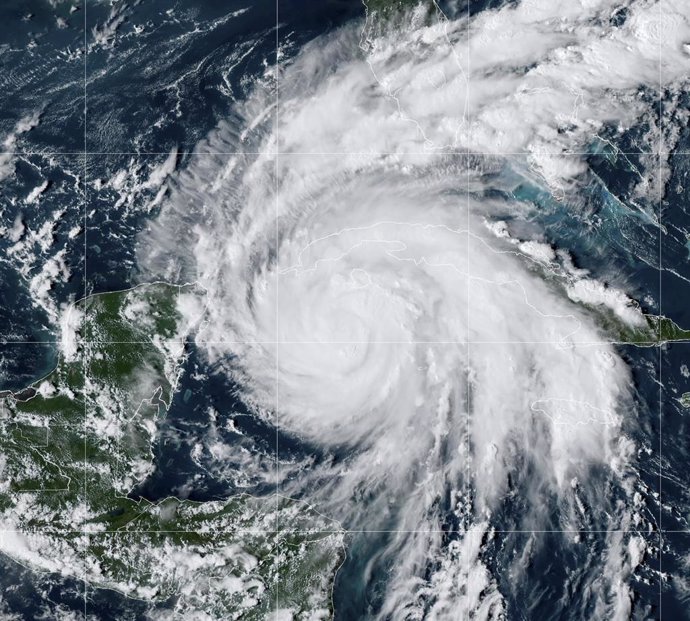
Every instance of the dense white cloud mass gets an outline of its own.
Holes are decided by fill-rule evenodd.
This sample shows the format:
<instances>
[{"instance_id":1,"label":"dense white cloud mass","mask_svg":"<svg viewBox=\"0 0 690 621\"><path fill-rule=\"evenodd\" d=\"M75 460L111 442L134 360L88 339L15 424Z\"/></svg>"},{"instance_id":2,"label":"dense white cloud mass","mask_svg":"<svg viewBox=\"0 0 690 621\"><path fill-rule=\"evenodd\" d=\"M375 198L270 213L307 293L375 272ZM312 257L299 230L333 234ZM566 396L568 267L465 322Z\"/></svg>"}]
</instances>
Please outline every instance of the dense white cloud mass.
<instances>
[{"instance_id":1,"label":"dense white cloud mass","mask_svg":"<svg viewBox=\"0 0 690 621\"><path fill-rule=\"evenodd\" d=\"M506 604L481 557L495 525L491 518L520 493L513 529L615 529L639 522L631 479L635 447L624 435L623 420L633 418L629 370L578 302L609 307L625 323L641 326L641 315L626 295L568 267L567 251L553 248L536 234L529 239L514 239L497 214L509 214L517 221L526 216L525 203L486 196L507 170L563 200L575 194L587 167L580 155L606 127L619 134L636 124L645 127L637 148L673 147L674 132L658 126L654 104L660 84L673 93L689 72L690 5L677 1L627 3L624 19L615 19L617 2L528 0L454 22L419 10L404 25L392 26L374 18L308 44L280 75L279 107L263 88L245 105L247 135L221 126L197 152L142 246L142 263L158 274L196 278L209 290L209 320L198 336L211 359L222 362L243 388L245 400L286 432L343 457L293 469L280 481L282 493L301 495L352 530L395 530L377 562L394 560L380 614L384 618L498 618ZM611 533L601 563L606 572L591 589L601 618L627 618L631 603L627 581L644 552L643 543ZM258 151L264 154L224 158L205 151ZM525 563L519 552L510 571L518 577ZM460 531L454 539L441 536L448 523ZM642 177L639 192L655 193L654 186ZM180 239L187 239L188 254L180 260Z\"/></svg>"}]
</instances>

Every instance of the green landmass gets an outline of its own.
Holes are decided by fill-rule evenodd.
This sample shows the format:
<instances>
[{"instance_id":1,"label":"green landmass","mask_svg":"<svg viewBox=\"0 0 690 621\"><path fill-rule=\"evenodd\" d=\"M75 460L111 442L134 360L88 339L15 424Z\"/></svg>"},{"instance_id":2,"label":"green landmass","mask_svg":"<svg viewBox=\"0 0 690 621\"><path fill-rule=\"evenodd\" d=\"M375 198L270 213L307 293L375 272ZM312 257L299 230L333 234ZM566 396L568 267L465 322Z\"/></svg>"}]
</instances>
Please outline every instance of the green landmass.
<instances>
[{"instance_id":1,"label":"green landmass","mask_svg":"<svg viewBox=\"0 0 690 621\"><path fill-rule=\"evenodd\" d=\"M374 29L369 32L375 32L379 29L386 30L393 26L405 27L409 25L409 21L413 10L421 8L424 12L415 12L415 18L422 18L426 24L432 24L439 16L438 7L433 0L363 0L365 5L368 18L368 29Z\"/></svg>"},{"instance_id":2,"label":"green landmass","mask_svg":"<svg viewBox=\"0 0 690 621\"><path fill-rule=\"evenodd\" d=\"M594 315L595 319L605 332L610 335L613 341L624 344L632 344L642 346L657 346L670 342L690 341L690 330L684 330L668 317L648 314L642 315L645 325L637 326L631 326L615 316L608 308L585 305L588 310Z\"/></svg>"},{"instance_id":3,"label":"green landmass","mask_svg":"<svg viewBox=\"0 0 690 621\"><path fill-rule=\"evenodd\" d=\"M423 3L423 4L434 5L430 0L365 0L364 4L370 12L379 12L386 13L403 11L414 7Z\"/></svg>"},{"instance_id":4,"label":"green landmass","mask_svg":"<svg viewBox=\"0 0 690 621\"><path fill-rule=\"evenodd\" d=\"M680 327L670 319L664 316L644 315L651 333L656 335L656 339L660 343L690 340L690 330L686 330Z\"/></svg>"},{"instance_id":5,"label":"green landmass","mask_svg":"<svg viewBox=\"0 0 690 621\"><path fill-rule=\"evenodd\" d=\"M33 569L84 578L91 586L117 590L127 596L152 602L170 602L181 618L264 619L274 608L289 610L294 618L324 618L330 615L330 589L342 550L342 534L336 525L297 502L277 496L258 498L246 495L210 502L194 502L172 497L156 503L132 496L132 490L155 470L153 450L159 422L169 408L178 385L187 336L194 327L178 311L180 301L203 314L202 293L197 287L154 283L125 291L92 295L74 306L73 346L64 348L55 370L21 391L0 393L0 528L9 533L0 542L0 550Z\"/></svg>"}]
</instances>

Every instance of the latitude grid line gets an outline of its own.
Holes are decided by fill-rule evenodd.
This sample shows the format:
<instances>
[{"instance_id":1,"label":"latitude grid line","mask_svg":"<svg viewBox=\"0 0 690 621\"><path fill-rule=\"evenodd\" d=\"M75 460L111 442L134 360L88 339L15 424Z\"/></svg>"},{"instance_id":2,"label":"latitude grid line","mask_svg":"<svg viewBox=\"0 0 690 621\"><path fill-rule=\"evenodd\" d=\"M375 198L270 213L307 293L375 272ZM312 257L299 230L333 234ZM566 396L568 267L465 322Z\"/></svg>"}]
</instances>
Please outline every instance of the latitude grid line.
<instances>
[{"instance_id":1,"label":"latitude grid line","mask_svg":"<svg viewBox=\"0 0 690 621\"><path fill-rule=\"evenodd\" d=\"M490 157L539 155L568 157L573 156L597 156L602 154L590 152L557 152L541 151L533 153L526 151L506 152L462 151L448 150L440 148L436 150L420 151L406 151L400 152L374 151L294 152L267 151L203 152L180 152L180 155L185 155L191 157L201 157L253 155L278 156L282 157L297 156L302 157L311 156L382 155L396 155L401 157L419 155L485 156ZM58 157L71 156L94 156L127 155L137 156L146 155L162 155L169 156L171 152L150 152L146 151L136 152L86 152L33 151L23 152L19 151L7 152L0 151L0 155L9 155L17 157L44 156ZM690 155L690 151L625 151L615 150L615 155L665 155L669 156L682 155Z\"/></svg>"},{"instance_id":2,"label":"latitude grid line","mask_svg":"<svg viewBox=\"0 0 690 621\"><path fill-rule=\"evenodd\" d=\"M194 344L255 345L415 345L506 345L510 344L541 345L549 345L565 347L576 346L586 346L590 347L607 345L649 347L661 346L670 342L681 345L690 345L690 338L684 339L662 339L657 340L623 341L610 340L580 341L569 343L563 340L559 341L533 341L523 340L501 341L483 341L479 340L459 341L425 341L417 340L395 341L311 341L307 340L291 341L267 341L207 340L161 339L163 343ZM91 345L96 344L104 345L127 344L147 344L155 346L152 341L98 341L84 340L79 343ZM0 342L1 347L18 345L41 344L50 344L57 345L62 342L58 340L42 341L16 341L9 340ZM30 385L37 383L33 381Z\"/></svg>"},{"instance_id":3,"label":"latitude grid line","mask_svg":"<svg viewBox=\"0 0 690 621\"><path fill-rule=\"evenodd\" d=\"M277 530L263 529L238 528L232 531L236 533L257 534L275 534L279 533L302 534L383 534L387 533L428 534L459 534L474 535L479 534L459 529L450 529L446 530L436 529L405 530L367 529L315 529L311 530L293 529L281 529ZM657 533L651 530L632 529L537 529L492 529L492 533L513 534L560 534L593 534L616 533L647 535L651 537ZM102 534L111 534L128 535L148 533L172 533L215 534L228 531L219 529L202 531L181 529L175 530L153 529L136 529L126 530L110 530L86 531L92 537ZM47 532L53 534L57 531L46 528L38 528L30 531L15 529L0 529L0 533L38 533ZM690 534L690 529L665 529L660 532L667 533ZM59 533L77 533L81 534L85 531L81 529L59 529Z\"/></svg>"}]
</instances>

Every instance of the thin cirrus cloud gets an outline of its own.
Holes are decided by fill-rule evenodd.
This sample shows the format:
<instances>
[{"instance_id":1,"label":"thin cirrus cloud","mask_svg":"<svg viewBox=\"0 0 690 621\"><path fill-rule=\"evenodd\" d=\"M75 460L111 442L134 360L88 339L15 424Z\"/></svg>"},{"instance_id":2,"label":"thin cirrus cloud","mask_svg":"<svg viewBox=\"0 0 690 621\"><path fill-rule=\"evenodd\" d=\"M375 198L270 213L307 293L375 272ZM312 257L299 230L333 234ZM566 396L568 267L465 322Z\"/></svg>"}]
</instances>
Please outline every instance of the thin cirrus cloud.
<instances>
[{"instance_id":1,"label":"thin cirrus cloud","mask_svg":"<svg viewBox=\"0 0 690 621\"><path fill-rule=\"evenodd\" d=\"M346 446L346 455L295 469L281 483L281 492L302 497L352 530L395 530L376 562L393 562L380 612L381 618L444 618L449 610L463 610L482 618L496 618L505 611L504 595L482 559L505 499L517 492L523 500L512 527L527 530L623 529L642 520L633 480L635 447L627 432L634 423L630 370L579 303L608 308L622 322L639 327L642 315L624 292L605 286L569 264L566 248L556 250L531 228L532 239L517 239L497 224L496 213L525 221L525 204L491 195L492 184L509 169L562 201L577 193L588 166L578 155L596 140L613 140L633 126L644 126L638 141L640 150L672 149L678 137L657 118L655 101L660 85L673 95L690 69L688 6L678 2L630 2L623 19L613 19L617 3L533 0L453 21L439 15L429 23L420 11L405 27L384 28L373 17L311 42L282 68L277 125L270 90L261 85L242 109L252 144L222 123L179 175L158 220L141 240L140 262L149 273L197 279L208 291L208 317L197 338L209 357L237 380L246 402L284 431L334 454ZM633 598L626 580L641 561L643 540L609 533L592 592L596 611L607 618L627 618ZM227 151L260 151L262 155L212 156L209 145ZM460 533L450 543L439 534L451 519ZM525 572L524 549L516 555L512 572ZM641 179L639 193L652 193L654 186ZM619 489L618 502L601 490Z\"/></svg>"}]
</instances>

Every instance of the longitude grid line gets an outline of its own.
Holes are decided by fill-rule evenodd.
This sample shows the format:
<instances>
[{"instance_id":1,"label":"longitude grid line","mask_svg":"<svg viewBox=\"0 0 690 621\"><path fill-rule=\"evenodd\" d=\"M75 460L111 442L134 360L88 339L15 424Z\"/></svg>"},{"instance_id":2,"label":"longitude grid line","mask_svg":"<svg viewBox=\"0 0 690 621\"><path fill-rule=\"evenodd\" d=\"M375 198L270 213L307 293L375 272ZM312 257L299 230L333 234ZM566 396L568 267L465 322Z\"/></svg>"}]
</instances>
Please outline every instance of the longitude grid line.
<instances>
[{"instance_id":1,"label":"longitude grid line","mask_svg":"<svg viewBox=\"0 0 690 621\"><path fill-rule=\"evenodd\" d=\"M276 334L279 334L280 310L280 270L277 264L279 260L279 189L278 185L279 173L279 153L280 149L279 134L279 83L280 77L279 0L275 0L276 25L275 30L275 100L274 125L273 129L275 150L274 161L274 210L276 278L275 324ZM275 456L274 460L275 480L275 526L277 532L279 527L279 488L280 484L279 475L279 436L278 432L279 398L278 376L279 372L279 347L276 342L275 353L275 413L274 417L275 433ZM276 582L275 605L275 614L278 618L280 590L280 573ZM278 536L278 542L283 540Z\"/></svg>"},{"instance_id":2,"label":"longitude grid line","mask_svg":"<svg viewBox=\"0 0 690 621\"><path fill-rule=\"evenodd\" d=\"M471 0L467 0L467 19L466 30L467 44L466 51L467 57L466 62L467 80L464 115L467 129L466 165L466 224L467 238L466 242L467 254L467 278L466 327L467 385L466 443L466 490L471 499L472 480L471 475L471 456L470 423L472 407L471 378L471 348L470 341L471 329L470 325L471 315L471 286L472 280L471 271L470 228L471 224L470 215L470 156L471 134L470 110L471 66L470 56L471 46ZM471 560L471 556L467 553L467 571L465 580L469 581ZM466 617L470 617L469 603ZM468 536L467 532L464 537Z\"/></svg>"},{"instance_id":3,"label":"longitude grid line","mask_svg":"<svg viewBox=\"0 0 690 621\"><path fill-rule=\"evenodd\" d=\"M662 58L661 33L663 21L663 15L661 9L661 2L659 2L659 22L657 30L658 42L658 77L659 81L658 88L658 166L657 173L658 209L658 276L659 298L659 314L663 317L662 296L662 189L661 150L663 142L663 134L662 87L663 83L661 62ZM662 529L662 509L663 505L662 488L662 469L663 449L662 442L663 434L662 429L663 419L662 356L662 346L658 345L658 352L659 382L658 380L659 411L659 536L659 620L663 619L662 585L663 543L664 539ZM659 341L661 334L661 321L657 325Z\"/></svg>"},{"instance_id":4,"label":"longitude grid line","mask_svg":"<svg viewBox=\"0 0 690 621\"><path fill-rule=\"evenodd\" d=\"M87 201L87 165L86 161L87 155L87 57L88 53L87 36L87 8L88 0L84 0L84 31L83 35L84 53L84 64L83 87L84 91L83 118L84 128L83 132L84 150L82 157L83 171L83 201L84 249L83 269L84 295L85 300L88 292L87 279L87 243L88 231L87 212L88 208ZM83 502L87 504L87 417L88 411L86 393L86 378L87 374L86 345L82 343L83 392L84 406L83 429L84 442L83 477ZM83 572L84 618L87 619L87 580L86 570L88 562L88 552L86 523L83 521L82 545L84 546L83 559L84 565Z\"/></svg>"}]
</instances>

